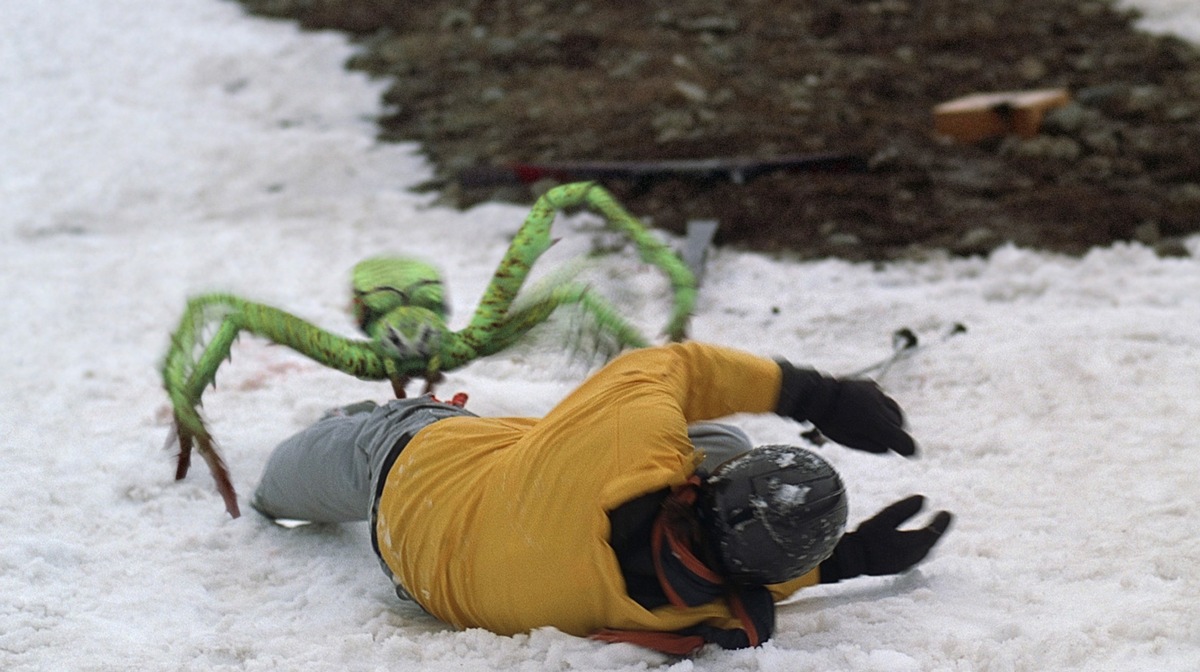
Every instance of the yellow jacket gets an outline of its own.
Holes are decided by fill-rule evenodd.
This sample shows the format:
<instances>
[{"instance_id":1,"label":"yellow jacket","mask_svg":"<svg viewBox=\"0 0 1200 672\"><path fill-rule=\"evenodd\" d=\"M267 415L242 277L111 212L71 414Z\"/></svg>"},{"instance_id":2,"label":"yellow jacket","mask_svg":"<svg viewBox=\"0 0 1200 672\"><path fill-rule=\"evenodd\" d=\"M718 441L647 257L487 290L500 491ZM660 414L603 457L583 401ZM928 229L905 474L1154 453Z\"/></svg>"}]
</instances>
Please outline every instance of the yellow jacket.
<instances>
[{"instance_id":1,"label":"yellow jacket","mask_svg":"<svg viewBox=\"0 0 1200 672\"><path fill-rule=\"evenodd\" d=\"M412 596L431 614L460 628L479 627L501 634L516 634L547 625L582 637L604 629L674 631L702 623L728 628L738 624L723 600L696 607L663 606L650 612L628 597L617 558L608 544L610 533L607 512L641 495L684 483L702 459L687 438L687 424L740 412L763 413L775 410L782 375L776 362L734 350L694 342L636 350L619 357L590 378L542 419L455 417L439 421L418 433L394 463L381 496L376 528L382 558ZM818 581L816 571L772 590L777 600Z\"/></svg>"}]
</instances>

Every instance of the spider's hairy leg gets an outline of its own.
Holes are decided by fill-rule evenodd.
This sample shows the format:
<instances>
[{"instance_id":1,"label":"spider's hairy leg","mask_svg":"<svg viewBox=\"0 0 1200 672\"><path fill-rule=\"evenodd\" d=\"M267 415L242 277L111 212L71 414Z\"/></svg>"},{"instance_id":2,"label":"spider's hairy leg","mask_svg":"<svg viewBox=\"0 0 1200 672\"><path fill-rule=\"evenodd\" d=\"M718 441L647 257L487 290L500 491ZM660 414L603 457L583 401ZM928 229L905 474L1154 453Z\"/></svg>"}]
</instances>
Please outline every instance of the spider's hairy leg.
<instances>
[{"instance_id":1,"label":"spider's hairy leg","mask_svg":"<svg viewBox=\"0 0 1200 672\"><path fill-rule=\"evenodd\" d=\"M214 379L217 366L228 357L231 345L237 334L237 326L232 322L222 318L213 336L198 359L192 360L196 349L200 347L205 320L220 306L192 299L188 304L178 328L171 338L171 344L162 366L163 383L173 408L174 434L179 446L175 480L184 479L190 466L191 453L194 447L208 465L228 511L235 518L240 515L235 493L225 465L217 450L198 409L204 387ZM204 370L212 370L205 382L198 382L204 377L199 372Z\"/></svg>"},{"instance_id":2,"label":"spider's hairy leg","mask_svg":"<svg viewBox=\"0 0 1200 672\"><path fill-rule=\"evenodd\" d=\"M598 343L607 339L617 352L625 348L637 348L649 346L649 342L636 328L623 318L611 303L589 291L585 285L577 282L556 285L544 292L529 298L523 296L519 306L513 307L504 318L494 323L486 334L478 334L469 328L455 334L448 334L442 348L441 362L444 370L460 366L474 359L494 354L512 345L534 327L547 320L552 313L562 306L576 306L590 319L588 336Z\"/></svg>"},{"instance_id":3,"label":"spider's hairy leg","mask_svg":"<svg viewBox=\"0 0 1200 672\"><path fill-rule=\"evenodd\" d=\"M531 312L519 319L508 319L508 314L534 263L551 245L550 229L559 210L583 205L603 216L610 227L624 233L633 240L643 260L659 267L668 275L674 294L674 309L665 331L672 340L682 340L696 297L696 282L693 274L676 254L652 235L603 188L593 182L578 182L553 188L536 201L500 263L469 325L457 335L454 345L455 359L470 352L494 352L498 350L491 342L493 338L508 344L545 317L535 318L544 311ZM601 325L611 325L611 332L620 333L627 325L608 304L593 311ZM579 303L586 309L596 298L585 294L586 298L547 304L555 306L568 302ZM444 368L452 368L447 361Z\"/></svg>"},{"instance_id":4,"label":"spider's hairy leg","mask_svg":"<svg viewBox=\"0 0 1200 672\"><path fill-rule=\"evenodd\" d=\"M556 215L557 206L547 193L536 201L499 264L468 326L464 331L467 341L477 337L485 338L502 323L535 262L553 244L549 234Z\"/></svg>"},{"instance_id":5,"label":"spider's hairy leg","mask_svg":"<svg viewBox=\"0 0 1200 672\"><path fill-rule=\"evenodd\" d=\"M660 241L638 220L620 205L610 192L595 184L583 183L578 192L574 189L564 191L561 196L556 196L557 207L576 205L569 200L581 199L583 203L578 203L603 216L609 226L627 235L634 243L642 260L659 268L667 275L674 294L674 304L671 316L664 330L670 341L681 341L685 336L687 322L693 310L697 294L697 282L693 273L676 253L668 246ZM557 191L552 189L547 196ZM575 185L564 185L564 189Z\"/></svg>"},{"instance_id":6,"label":"spider's hairy leg","mask_svg":"<svg viewBox=\"0 0 1200 672\"><path fill-rule=\"evenodd\" d=\"M285 311L225 294L207 294L190 299L179 327L172 336L169 350L162 367L163 383L172 404L180 453L176 475L177 479L186 476L192 448L196 449L209 466L229 513L236 518L239 514L236 495L214 441L199 412L203 392L214 380L220 364L228 358L233 341L241 331L247 331L289 348L322 364L366 380L397 379L400 374L395 364L381 355L373 342L353 340L327 332ZM203 344L203 332L208 322L218 321L215 333L207 344ZM197 357L196 348L203 348Z\"/></svg>"}]
</instances>

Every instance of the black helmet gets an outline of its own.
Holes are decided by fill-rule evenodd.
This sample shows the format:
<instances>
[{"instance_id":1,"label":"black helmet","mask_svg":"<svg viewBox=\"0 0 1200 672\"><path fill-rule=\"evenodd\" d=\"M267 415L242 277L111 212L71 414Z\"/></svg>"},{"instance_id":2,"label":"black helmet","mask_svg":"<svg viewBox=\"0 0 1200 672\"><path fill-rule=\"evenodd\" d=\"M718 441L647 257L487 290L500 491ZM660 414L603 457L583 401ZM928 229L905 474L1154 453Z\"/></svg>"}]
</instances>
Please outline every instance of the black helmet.
<instances>
[{"instance_id":1,"label":"black helmet","mask_svg":"<svg viewBox=\"0 0 1200 672\"><path fill-rule=\"evenodd\" d=\"M756 448L720 464L700 487L697 511L726 578L736 583L751 584L782 583L807 573L830 555L844 532L847 519L847 499L841 478L825 460L808 450L788 445L769 445Z\"/></svg>"}]
</instances>

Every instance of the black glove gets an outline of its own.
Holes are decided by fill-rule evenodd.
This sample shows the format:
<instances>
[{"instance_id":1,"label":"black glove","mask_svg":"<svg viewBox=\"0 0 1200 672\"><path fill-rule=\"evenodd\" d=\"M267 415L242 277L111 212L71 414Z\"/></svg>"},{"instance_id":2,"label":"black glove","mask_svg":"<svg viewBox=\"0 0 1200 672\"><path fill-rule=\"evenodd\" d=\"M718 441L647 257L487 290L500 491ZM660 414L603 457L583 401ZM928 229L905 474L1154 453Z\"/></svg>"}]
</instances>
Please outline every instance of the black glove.
<instances>
[{"instance_id":1,"label":"black glove","mask_svg":"<svg viewBox=\"0 0 1200 672\"><path fill-rule=\"evenodd\" d=\"M890 450L904 456L913 456L916 451L915 442L903 428L904 422L903 414L898 404L884 393L873 380L841 380L825 376L812 369L801 369L781 360L782 382L776 413L802 422L809 421L829 439L846 447L874 453L885 453Z\"/></svg>"},{"instance_id":2,"label":"black glove","mask_svg":"<svg viewBox=\"0 0 1200 672\"><path fill-rule=\"evenodd\" d=\"M953 516L947 511L939 511L928 526L919 529L902 531L897 528L922 508L925 498L921 495L913 495L887 507L873 517L862 523L856 531L844 535L835 548L833 554L820 565L821 583L831 583L864 574L874 576L897 574L915 565L925 558L950 525Z\"/></svg>"}]
</instances>

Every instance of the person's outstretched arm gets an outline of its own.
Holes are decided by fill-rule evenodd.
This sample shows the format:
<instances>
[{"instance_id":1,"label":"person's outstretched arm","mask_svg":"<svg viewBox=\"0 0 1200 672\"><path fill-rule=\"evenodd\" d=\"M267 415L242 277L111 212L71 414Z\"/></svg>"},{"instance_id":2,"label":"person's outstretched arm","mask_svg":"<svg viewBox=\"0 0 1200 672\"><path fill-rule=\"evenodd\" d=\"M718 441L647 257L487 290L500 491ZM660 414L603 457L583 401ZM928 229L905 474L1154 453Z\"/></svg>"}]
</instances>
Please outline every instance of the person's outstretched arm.
<instances>
[{"instance_id":1,"label":"person's outstretched arm","mask_svg":"<svg viewBox=\"0 0 1200 672\"><path fill-rule=\"evenodd\" d=\"M938 511L926 527L908 530L898 529L903 523L918 513L924 504L925 498L921 495L912 495L885 508L873 517L864 522L853 532L845 534L835 548L831 557L822 562L819 568L821 583L832 583L862 575L879 576L901 573L922 561L944 534L952 521L952 515L946 511Z\"/></svg>"},{"instance_id":2,"label":"person's outstretched arm","mask_svg":"<svg viewBox=\"0 0 1200 672\"><path fill-rule=\"evenodd\" d=\"M738 413L772 413L812 424L832 441L853 449L877 453L893 452L906 456L915 455L917 445L904 429L904 416L898 404L870 380L833 378L809 368L800 368L782 360L773 360L736 349L692 341L631 351L610 363L576 393L589 404L637 395L644 402L651 399L680 409L688 423L719 418Z\"/></svg>"},{"instance_id":3,"label":"person's outstretched arm","mask_svg":"<svg viewBox=\"0 0 1200 672\"><path fill-rule=\"evenodd\" d=\"M883 392L874 381L862 379L838 379L820 373L812 369L798 368L785 361L778 361L781 372L780 392L776 408L778 414L801 422L809 421L830 440L847 447L874 453L895 452L908 458L916 454L916 443L905 430L903 412L897 403Z\"/></svg>"}]
</instances>

